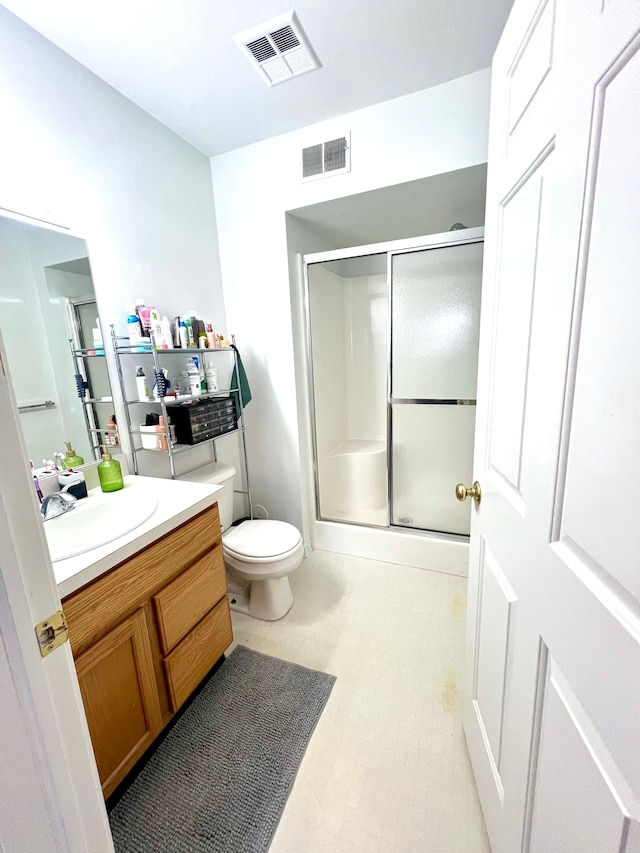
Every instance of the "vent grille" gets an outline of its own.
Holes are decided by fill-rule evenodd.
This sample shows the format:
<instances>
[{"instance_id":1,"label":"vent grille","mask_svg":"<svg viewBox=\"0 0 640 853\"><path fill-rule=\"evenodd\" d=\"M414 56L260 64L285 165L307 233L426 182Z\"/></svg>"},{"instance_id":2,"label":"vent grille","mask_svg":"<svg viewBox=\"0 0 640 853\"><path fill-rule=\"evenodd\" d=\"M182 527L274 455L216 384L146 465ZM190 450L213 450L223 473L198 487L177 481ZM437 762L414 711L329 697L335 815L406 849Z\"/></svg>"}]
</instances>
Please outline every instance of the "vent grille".
<instances>
[{"instance_id":1,"label":"vent grille","mask_svg":"<svg viewBox=\"0 0 640 853\"><path fill-rule=\"evenodd\" d=\"M247 47L257 62L262 62L276 55L276 51L267 38L263 37L247 44Z\"/></svg>"},{"instance_id":2,"label":"vent grille","mask_svg":"<svg viewBox=\"0 0 640 853\"><path fill-rule=\"evenodd\" d=\"M347 142L345 137L332 140L324 143L324 171L334 171L338 169L344 169L346 165L346 156Z\"/></svg>"},{"instance_id":3,"label":"vent grille","mask_svg":"<svg viewBox=\"0 0 640 853\"><path fill-rule=\"evenodd\" d=\"M323 173L323 144L321 143L303 149L303 178L315 176Z\"/></svg>"},{"instance_id":4,"label":"vent grille","mask_svg":"<svg viewBox=\"0 0 640 853\"><path fill-rule=\"evenodd\" d=\"M278 49L282 52L299 46L300 42L291 26L290 25L270 33L272 39Z\"/></svg>"},{"instance_id":5,"label":"vent grille","mask_svg":"<svg viewBox=\"0 0 640 853\"><path fill-rule=\"evenodd\" d=\"M313 70L319 68L320 64L307 39L293 11L274 19L235 36L235 40L248 57L267 85L272 86Z\"/></svg>"},{"instance_id":6,"label":"vent grille","mask_svg":"<svg viewBox=\"0 0 640 853\"><path fill-rule=\"evenodd\" d=\"M302 149L302 177L303 181L350 171L350 146L349 133L347 135L306 147Z\"/></svg>"}]
</instances>

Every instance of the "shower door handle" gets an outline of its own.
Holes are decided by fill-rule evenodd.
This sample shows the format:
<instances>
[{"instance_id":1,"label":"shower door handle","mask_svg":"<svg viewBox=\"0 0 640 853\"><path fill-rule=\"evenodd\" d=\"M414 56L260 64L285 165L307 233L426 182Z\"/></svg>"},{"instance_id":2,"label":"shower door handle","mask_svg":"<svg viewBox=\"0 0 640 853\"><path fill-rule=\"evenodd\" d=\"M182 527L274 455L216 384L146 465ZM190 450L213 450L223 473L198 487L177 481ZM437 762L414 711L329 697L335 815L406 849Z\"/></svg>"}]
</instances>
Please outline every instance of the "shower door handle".
<instances>
[{"instance_id":1,"label":"shower door handle","mask_svg":"<svg viewBox=\"0 0 640 853\"><path fill-rule=\"evenodd\" d=\"M458 483L455 488L455 494L458 501L463 502L465 501L467 497L472 497L476 504L479 505L481 500L481 488L479 482L475 481L471 488L466 488L463 483Z\"/></svg>"}]
</instances>

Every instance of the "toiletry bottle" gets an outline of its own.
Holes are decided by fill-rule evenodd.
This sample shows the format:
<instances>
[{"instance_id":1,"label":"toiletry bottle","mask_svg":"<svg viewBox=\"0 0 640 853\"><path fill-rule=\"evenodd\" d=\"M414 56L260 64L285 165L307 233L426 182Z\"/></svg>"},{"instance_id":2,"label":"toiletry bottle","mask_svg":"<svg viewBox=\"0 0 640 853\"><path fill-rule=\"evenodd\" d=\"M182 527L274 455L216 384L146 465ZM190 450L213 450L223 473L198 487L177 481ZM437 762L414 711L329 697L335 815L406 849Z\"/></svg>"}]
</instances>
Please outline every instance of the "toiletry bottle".
<instances>
[{"instance_id":1,"label":"toiletry bottle","mask_svg":"<svg viewBox=\"0 0 640 853\"><path fill-rule=\"evenodd\" d=\"M167 316L163 316L161 322L161 349L173 349L173 338L171 328L171 324Z\"/></svg>"},{"instance_id":2,"label":"toiletry bottle","mask_svg":"<svg viewBox=\"0 0 640 853\"><path fill-rule=\"evenodd\" d=\"M134 303L129 303L127 308L128 312L127 323L130 346L134 348L138 351L138 346L142 338L139 318L136 312L136 307Z\"/></svg>"},{"instance_id":3,"label":"toiletry bottle","mask_svg":"<svg viewBox=\"0 0 640 853\"><path fill-rule=\"evenodd\" d=\"M180 319L179 324L179 328L180 348L187 348L187 332L185 323L183 319Z\"/></svg>"},{"instance_id":4,"label":"toiletry bottle","mask_svg":"<svg viewBox=\"0 0 640 853\"><path fill-rule=\"evenodd\" d=\"M106 442L107 446L115 447L119 446L119 438L117 430L117 424L115 414L110 414L108 417L108 421L106 431L107 435Z\"/></svg>"},{"instance_id":5,"label":"toiletry bottle","mask_svg":"<svg viewBox=\"0 0 640 853\"><path fill-rule=\"evenodd\" d=\"M67 450L66 454L62 462L62 470L76 467L84 464L84 459L78 455L76 453L72 448L70 442L65 442Z\"/></svg>"},{"instance_id":6,"label":"toiletry bottle","mask_svg":"<svg viewBox=\"0 0 640 853\"><path fill-rule=\"evenodd\" d=\"M205 365L205 373L206 379L207 389L209 393L219 391L218 378L218 372L216 368L209 364Z\"/></svg>"},{"instance_id":7,"label":"toiletry bottle","mask_svg":"<svg viewBox=\"0 0 640 853\"><path fill-rule=\"evenodd\" d=\"M188 348L195 348L196 344L194 335L194 331L192 323L192 316L186 315L183 319L186 331L186 340Z\"/></svg>"},{"instance_id":8,"label":"toiletry bottle","mask_svg":"<svg viewBox=\"0 0 640 853\"><path fill-rule=\"evenodd\" d=\"M198 356L186 358L186 371L189 384L189 393L193 396L197 396L201 395L202 389L201 390L200 372Z\"/></svg>"},{"instance_id":9,"label":"toiletry bottle","mask_svg":"<svg viewBox=\"0 0 640 853\"><path fill-rule=\"evenodd\" d=\"M139 321L140 333L142 338L148 337L148 333L146 332L143 324L143 320L142 313L145 308L145 303L143 298L137 298L135 305L135 311Z\"/></svg>"},{"instance_id":10,"label":"toiletry bottle","mask_svg":"<svg viewBox=\"0 0 640 853\"><path fill-rule=\"evenodd\" d=\"M160 415L158 425L156 428L158 433L159 445L159 449L164 451L168 450L168 445L166 436L165 431L165 426L164 417Z\"/></svg>"},{"instance_id":11,"label":"toiletry bottle","mask_svg":"<svg viewBox=\"0 0 640 853\"><path fill-rule=\"evenodd\" d=\"M122 489L124 486L120 463L112 458L107 449L107 445L102 445L102 460L97 467L100 485L103 492L113 492Z\"/></svg>"},{"instance_id":12,"label":"toiletry bottle","mask_svg":"<svg viewBox=\"0 0 640 853\"><path fill-rule=\"evenodd\" d=\"M198 346L201 350L207 348L207 338L206 333L200 333L198 337Z\"/></svg>"},{"instance_id":13,"label":"toiletry bottle","mask_svg":"<svg viewBox=\"0 0 640 853\"><path fill-rule=\"evenodd\" d=\"M149 398L149 391L145 374L142 365L136 365L136 385L138 396L138 400L142 402L148 402Z\"/></svg>"},{"instance_id":14,"label":"toiletry bottle","mask_svg":"<svg viewBox=\"0 0 640 853\"><path fill-rule=\"evenodd\" d=\"M214 330L213 331L212 321L207 321L206 327L207 347L210 349L216 349L217 339Z\"/></svg>"},{"instance_id":15,"label":"toiletry bottle","mask_svg":"<svg viewBox=\"0 0 640 853\"><path fill-rule=\"evenodd\" d=\"M151 336L152 324L152 317L157 316L157 310L152 306L139 306L137 310L141 320L142 332L144 336L148 338Z\"/></svg>"},{"instance_id":16,"label":"toiletry bottle","mask_svg":"<svg viewBox=\"0 0 640 853\"><path fill-rule=\"evenodd\" d=\"M161 318L156 308L151 308L149 316L150 330L156 349L161 349L163 341L163 331Z\"/></svg>"}]
</instances>

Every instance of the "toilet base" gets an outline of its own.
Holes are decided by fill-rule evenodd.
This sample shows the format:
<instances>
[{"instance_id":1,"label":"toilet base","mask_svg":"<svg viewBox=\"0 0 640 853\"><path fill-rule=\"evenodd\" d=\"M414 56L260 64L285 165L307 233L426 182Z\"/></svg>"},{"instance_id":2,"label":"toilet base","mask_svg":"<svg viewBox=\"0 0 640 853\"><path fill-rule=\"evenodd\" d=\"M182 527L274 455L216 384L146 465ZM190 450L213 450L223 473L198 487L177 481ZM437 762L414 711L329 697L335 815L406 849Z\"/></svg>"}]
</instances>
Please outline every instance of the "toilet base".
<instances>
[{"instance_id":1,"label":"toilet base","mask_svg":"<svg viewBox=\"0 0 640 853\"><path fill-rule=\"evenodd\" d=\"M242 591L238 590L229 593L230 609L234 611L244 613L253 617L267 621L275 621L285 616L293 604L293 596L288 577L266 580L256 580L249 582Z\"/></svg>"}]
</instances>

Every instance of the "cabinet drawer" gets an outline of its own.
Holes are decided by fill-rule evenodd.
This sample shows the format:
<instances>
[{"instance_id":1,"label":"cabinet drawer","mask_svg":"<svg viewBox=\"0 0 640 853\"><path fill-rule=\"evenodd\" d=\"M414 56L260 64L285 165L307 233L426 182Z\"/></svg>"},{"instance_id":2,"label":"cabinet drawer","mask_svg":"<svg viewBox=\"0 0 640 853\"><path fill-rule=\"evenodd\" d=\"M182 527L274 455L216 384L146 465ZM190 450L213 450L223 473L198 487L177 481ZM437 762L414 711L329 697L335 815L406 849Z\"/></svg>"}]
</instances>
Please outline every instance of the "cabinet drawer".
<instances>
[{"instance_id":1,"label":"cabinet drawer","mask_svg":"<svg viewBox=\"0 0 640 853\"><path fill-rule=\"evenodd\" d=\"M165 655L184 637L227 592L226 580L221 547L219 545L200 558L197 562L157 594L153 598L162 650Z\"/></svg>"},{"instance_id":2,"label":"cabinet drawer","mask_svg":"<svg viewBox=\"0 0 640 853\"><path fill-rule=\"evenodd\" d=\"M228 600L225 596L163 661L173 710L177 710L200 682L232 641L232 631Z\"/></svg>"}]
</instances>

